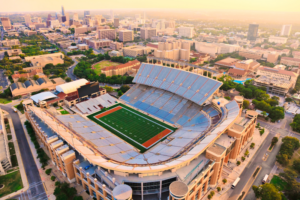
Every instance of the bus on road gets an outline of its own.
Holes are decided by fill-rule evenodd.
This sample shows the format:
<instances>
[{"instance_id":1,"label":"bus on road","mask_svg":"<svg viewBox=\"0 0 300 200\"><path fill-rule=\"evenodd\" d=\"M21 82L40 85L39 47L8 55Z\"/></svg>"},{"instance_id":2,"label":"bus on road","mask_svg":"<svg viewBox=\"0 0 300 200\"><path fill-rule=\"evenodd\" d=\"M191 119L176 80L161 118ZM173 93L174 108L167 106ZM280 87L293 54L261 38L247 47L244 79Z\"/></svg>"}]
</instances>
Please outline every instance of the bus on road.
<instances>
[{"instance_id":1,"label":"bus on road","mask_svg":"<svg viewBox=\"0 0 300 200\"><path fill-rule=\"evenodd\" d=\"M233 183L231 187L233 189L234 189L240 180L239 176Z\"/></svg>"}]
</instances>

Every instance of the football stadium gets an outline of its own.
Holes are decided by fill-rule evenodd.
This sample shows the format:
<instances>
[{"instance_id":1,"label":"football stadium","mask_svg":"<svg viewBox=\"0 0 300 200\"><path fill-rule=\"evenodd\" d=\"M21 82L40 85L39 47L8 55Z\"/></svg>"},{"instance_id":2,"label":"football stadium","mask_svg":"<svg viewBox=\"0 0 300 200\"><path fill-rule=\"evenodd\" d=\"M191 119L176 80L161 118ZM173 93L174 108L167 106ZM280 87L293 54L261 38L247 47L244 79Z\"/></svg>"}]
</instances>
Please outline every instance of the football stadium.
<instances>
[{"instance_id":1,"label":"football stadium","mask_svg":"<svg viewBox=\"0 0 300 200\"><path fill-rule=\"evenodd\" d=\"M157 64L142 63L133 81L135 84L123 95L118 99L114 98L101 89L98 84L85 81L75 84L62 85L58 88L60 96L64 96L64 100L58 99L61 104L71 110L73 114L61 115L54 112L49 108L38 107L29 102L24 102L26 116L39 138L50 152L51 160L70 182L75 182L84 187L95 199L185 199L192 200L201 198L217 185L232 172L230 162L234 163L244 147L249 143L254 131L257 119L257 112L248 110L242 117L242 109L243 97L237 95L231 102L225 99L219 89L222 83L212 78L178 68L169 67Z\"/></svg>"}]
</instances>

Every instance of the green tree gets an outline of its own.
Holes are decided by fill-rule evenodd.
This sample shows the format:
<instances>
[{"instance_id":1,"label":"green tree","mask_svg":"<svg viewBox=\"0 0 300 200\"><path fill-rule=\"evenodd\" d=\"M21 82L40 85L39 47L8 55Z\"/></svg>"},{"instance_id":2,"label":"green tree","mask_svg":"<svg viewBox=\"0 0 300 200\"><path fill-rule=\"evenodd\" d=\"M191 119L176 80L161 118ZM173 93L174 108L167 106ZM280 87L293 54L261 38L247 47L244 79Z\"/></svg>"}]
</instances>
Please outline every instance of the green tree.
<instances>
[{"instance_id":1,"label":"green tree","mask_svg":"<svg viewBox=\"0 0 300 200\"><path fill-rule=\"evenodd\" d=\"M123 93L120 89L118 92L118 95L119 97L123 95Z\"/></svg>"},{"instance_id":2,"label":"green tree","mask_svg":"<svg viewBox=\"0 0 300 200\"><path fill-rule=\"evenodd\" d=\"M130 86L126 85L122 85L120 88L120 89L123 93L127 92L130 88Z\"/></svg>"},{"instance_id":3,"label":"green tree","mask_svg":"<svg viewBox=\"0 0 300 200\"><path fill-rule=\"evenodd\" d=\"M255 194L256 199L257 198L260 198L260 190L257 186L253 185L252 188Z\"/></svg>"},{"instance_id":4,"label":"green tree","mask_svg":"<svg viewBox=\"0 0 300 200\"><path fill-rule=\"evenodd\" d=\"M278 141L278 138L277 137L273 137L272 140L271 144L272 148Z\"/></svg>"},{"instance_id":5,"label":"green tree","mask_svg":"<svg viewBox=\"0 0 300 200\"><path fill-rule=\"evenodd\" d=\"M281 194L278 190L273 184L266 183L260 186L261 188L260 195L261 199L266 200L282 200L282 198Z\"/></svg>"},{"instance_id":6,"label":"green tree","mask_svg":"<svg viewBox=\"0 0 300 200\"><path fill-rule=\"evenodd\" d=\"M18 80L18 82L24 83L26 80L27 82L27 78L23 77L20 77Z\"/></svg>"},{"instance_id":7,"label":"green tree","mask_svg":"<svg viewBox=\"0 0 300 200\"><path fill-rule=\"evenodd\" d=\"M292 102L293 100L293 99L289 97L284 100L287 102Z\"/></svg>"},{"instance_id":8,"label":"green tree","mask_svg":"<svg viewBox=\"0 0 300 200\"><path fill-rule=\"evenodd\" d=\"M298 171L299 174L300 172L300 158L298 159L297 159L293 161L293 165L294 169Z\"/></svg>"},{"instance_id":9,"label":"green tree","mask_svg":"<svg viewBox=\"0 0 300 200\"><path fill-rule=\"evenodd\" d=\"M71 82L73 80L69 77L68 76L65 80L67 81L65 82Z\"/></svg>"},{"instance_id":10,"label":"green tree","mask_svg":"<svg viewBox=\"0 0 300 200\"><path fill-rule=\"evenodd\" d=\"M34 75L33 78L34 80L38 80L39 78L39 76L38 75Z\"/></svg>"},{"instance_id":11,"label":"green tree","mask_svg":"<svg viewBox=\"0 0 300 200\"><path fill-rule=\"evenodd\" d=\"M222 181L224 185L225 184L227 183L227 179L223 179Z\"/></svg>"},{"instance_id":12,"label":"green tree","mask_svg":"<svg viewBox=\"0 0 300 200\"><path fill-rule=\"evenodd\" d=\"M243 103L243 108L246 109L249 107L250 103L248 100L244 100Z\"/></svg>"},{"instance_id":13,"label":"green tree","mask_svg":"<svg viewBox=\"0 0 300 200\"><path fill-rule=\"evenodd\" d=\"M107 86L107 85L103 88L106 89L107 92L112 92L113 90L114 89L110 86Z\"/></svg>"}]
</instances>

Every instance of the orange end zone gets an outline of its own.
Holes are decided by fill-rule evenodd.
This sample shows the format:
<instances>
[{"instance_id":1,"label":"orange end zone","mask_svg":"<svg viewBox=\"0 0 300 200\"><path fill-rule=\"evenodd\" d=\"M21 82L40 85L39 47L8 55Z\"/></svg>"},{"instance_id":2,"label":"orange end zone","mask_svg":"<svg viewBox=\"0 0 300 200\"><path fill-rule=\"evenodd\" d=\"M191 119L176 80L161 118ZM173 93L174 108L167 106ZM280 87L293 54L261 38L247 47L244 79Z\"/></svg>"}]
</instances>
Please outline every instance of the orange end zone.
<instances>
[{"instance_id":1,"label":"orange end zone","mask_svg":"<svg viewBox=\"0 0 300 200\"><path fill-rule=\"evenodd\" d=\"M147 148L149 147L161 139L165 136L172 132L171 130L167 129L165 129L165 130L161 132L144 143L142 145Z\"/></svg>"},{"instance_id":2,"label":"orange end zone","mask_svg":"<svg viewBox=\"0 0 300 200\"><path fill-rule=\"evenodd\" d=\"M118 110L122 109L123 108L119 106L117 107L116 107L112 109L100 114L95 116L95 118L99 119L100 118L112 113Z\"/></svg>"}]
</instances>

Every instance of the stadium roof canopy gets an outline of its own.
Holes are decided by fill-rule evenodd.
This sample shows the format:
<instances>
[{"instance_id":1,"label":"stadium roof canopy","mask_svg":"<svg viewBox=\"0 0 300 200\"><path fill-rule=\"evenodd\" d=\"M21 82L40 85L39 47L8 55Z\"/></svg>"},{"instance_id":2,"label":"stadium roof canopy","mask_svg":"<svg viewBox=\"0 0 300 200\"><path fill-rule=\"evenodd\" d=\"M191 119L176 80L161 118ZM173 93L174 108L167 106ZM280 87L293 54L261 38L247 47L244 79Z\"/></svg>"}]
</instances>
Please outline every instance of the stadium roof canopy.
<instances>
[{"instance_id":1,"label":"stadium roof canopy","mask_svg":"<svg viewBox=\"0 0 300 200\"><path fill-rule=\"evenodd\" d=\"M77 91L78 88L82 86L87 84L89 82L85 79L80 79L75 81L74 81L60 85L56 86L56 90L60 92L62 92L66 94L67 94Z\"/></svg>"},{"instance_id":2,"label":"stadium roof canopy","mask_svg":"<svg viewBox=\"0 0 300 200\"><path fill-rule=\"evenodd\" d=\"M52 93L48 91L47 91L45 92L44 92L31 96L31 98L35 103L39 103L39 101L43 101L54 98L57 98L57 96Z\"/></svg>"}]
</instances>

